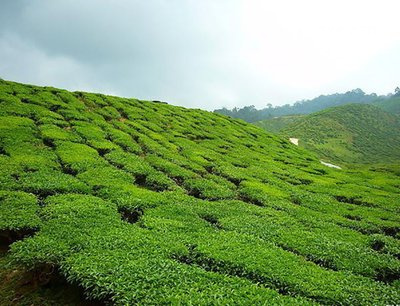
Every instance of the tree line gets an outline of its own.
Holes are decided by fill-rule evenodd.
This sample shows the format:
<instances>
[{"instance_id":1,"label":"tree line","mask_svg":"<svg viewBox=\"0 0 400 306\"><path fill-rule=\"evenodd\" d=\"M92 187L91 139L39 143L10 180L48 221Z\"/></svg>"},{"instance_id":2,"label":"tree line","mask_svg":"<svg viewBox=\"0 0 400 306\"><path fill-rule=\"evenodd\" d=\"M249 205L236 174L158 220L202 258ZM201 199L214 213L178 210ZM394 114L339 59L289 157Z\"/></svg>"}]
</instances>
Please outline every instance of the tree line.
<instances>
[{"instance_id":1,"label":"tree line","mask_svg":"<svg viewBox=\"0 0 400 306\"><path fill-rule=\"evenodd\" d=\"M241 108L236 107L232 109L223 108L214 110L215 113L217 113L233 117L242 119L248 122L253 122L287 115L302 114L307 114L322 110L327 108L350 103L359 103L368 104L381 99L386 99L395 96L400 96L400 89L398 86L394 92L387 95L381 95L379 96L375 93L367 94L359 88L343 93L338 93L327 95L320 95L320 96L310 100L304 100L298 101L293 104L287 104L280 106L272 106L272 104L267 104L267 107L259 110L252 105Z\"/></svg>"}]
</instances>

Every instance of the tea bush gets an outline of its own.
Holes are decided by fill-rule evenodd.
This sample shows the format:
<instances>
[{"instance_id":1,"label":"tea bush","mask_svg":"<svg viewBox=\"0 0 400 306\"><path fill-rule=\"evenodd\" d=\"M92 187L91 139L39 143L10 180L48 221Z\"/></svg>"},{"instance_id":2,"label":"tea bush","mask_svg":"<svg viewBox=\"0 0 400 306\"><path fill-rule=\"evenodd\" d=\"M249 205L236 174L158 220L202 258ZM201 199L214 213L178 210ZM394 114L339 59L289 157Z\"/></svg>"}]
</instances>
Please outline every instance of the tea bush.
<instances>
[{"instance_id":1,"label":"tea bush","mask_svg":"<svg viewBox=\"0 0 400 306\"><path fill-rule=\"evenodd\" d=\"M0 191L0 227L1 231L8 230L17 230L31 228L38 228L41 223L41 221L38 215L40 208L37 201L36 197L32 194L27 193L19 191Z\"/></svg>"},{"instance_id":2,"label":"tea bush","mask_svg":"<svg viewBox=\"0 0 400 306\"><path fill-rule=\"evenodd\" d=\"M0 80L0 237L6 237L11 245L7 255L15 266L35 270L53 266L67 281L83 288L87 296L107 303L119 305L145 304L270 305L376 305L399 304L400 248L400 183L398 166L380 165L339 169L325 168L314 155L243 121L199 110L193 110L155 102L26 85Z\"/></svg>"}]
</instances>

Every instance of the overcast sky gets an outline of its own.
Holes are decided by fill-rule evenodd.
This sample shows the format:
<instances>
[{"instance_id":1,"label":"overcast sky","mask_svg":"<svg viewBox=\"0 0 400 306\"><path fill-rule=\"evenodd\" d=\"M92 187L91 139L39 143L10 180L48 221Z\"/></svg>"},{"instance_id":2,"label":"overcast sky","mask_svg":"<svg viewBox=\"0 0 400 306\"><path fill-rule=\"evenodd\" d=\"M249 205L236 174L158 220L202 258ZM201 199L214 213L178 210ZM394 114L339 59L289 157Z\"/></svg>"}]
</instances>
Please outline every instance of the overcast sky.
<instances>
[{"instance_id":1,"label":"overcast sky","mask_svg":"<svg viewBox=\"0 0 400 306\"><path fill-rule=\"evenodd\" d=\"M68 89L100 92L124 96L167 101L173 104L206 109L251 105L262 108L268 103L279 105L324 94L342 92L359 87L365 91L385 94L400 86L400 0L335 0L331 1L311 0L242 1L226 0L0 0L0 78L39 85L49 85Z\"/></svg>"}]
</instances>

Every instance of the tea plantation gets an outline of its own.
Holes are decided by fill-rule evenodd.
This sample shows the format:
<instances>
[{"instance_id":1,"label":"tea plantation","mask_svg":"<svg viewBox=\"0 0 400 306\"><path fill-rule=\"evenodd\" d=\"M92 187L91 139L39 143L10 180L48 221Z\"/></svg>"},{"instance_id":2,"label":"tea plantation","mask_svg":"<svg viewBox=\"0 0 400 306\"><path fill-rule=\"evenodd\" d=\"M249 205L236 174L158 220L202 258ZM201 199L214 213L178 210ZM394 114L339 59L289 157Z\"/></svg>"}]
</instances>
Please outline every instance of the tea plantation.
<instances>
[{"instance_id":1,"label":"tea plantation","mask_svg":"<svg viewBox=\"0 0 400 306\"><path fill-rule=\"evenodd\" d=\"M289 124L279 132L287 137L292 137L299 138L299 145L313 151L323 158L333 161L348 163L395 163L400 164L400 117L394 113L389 113L376 106L365 104L350 104L342 106L330 108L325 110L301 117L296 121ZM387 102L395 100L395 99L385 101ZM400 99L396 100L400 103Z\"/></svg>"},{"instance_id":2,"label":"tea plantation","mask_svg":"<svg viewBox=\"0 0 400 306\"><path fill-rule=\"evenodd\" d=\"M308 115L285 115L287 116L282 116L268 119L254 122L253 124L265 130L265 131L278 134L279 133L284 129L289 126L295 125L297 121L299 121L303 118L307 116Z\"/></svg>"},{"instance_id":3,"label":"tea plantation","mask_svg":"<svg viewBox=\"0 0 400 306\"><path fill-rule=\"evenodd\" d=\"M314 155L250 124L213 113L173 106L163 103L131 99L0 81L0 232L3 252L0 261L0 299L2 304L49 305L72 303L63 293L50 295L49 291L51 275L58 275L64 282L82 289L86 297L94 303L125 305L139 304L226 305L377 305L400 304L400 168L387 166L338 170L324 167ZM20 289L28 284L32 290Z\"/></svg>"}]
</instances>

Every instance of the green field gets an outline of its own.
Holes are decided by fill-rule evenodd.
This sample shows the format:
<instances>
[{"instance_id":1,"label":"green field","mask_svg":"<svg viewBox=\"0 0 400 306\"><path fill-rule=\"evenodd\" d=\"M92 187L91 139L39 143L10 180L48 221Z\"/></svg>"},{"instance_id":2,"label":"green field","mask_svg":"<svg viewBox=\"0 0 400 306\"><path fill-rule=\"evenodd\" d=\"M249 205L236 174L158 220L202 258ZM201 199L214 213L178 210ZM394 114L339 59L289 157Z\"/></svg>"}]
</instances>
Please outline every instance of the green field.
<instances>
[{"instance_id":1,"label":"green field","mask_svg":"<svg viewBox=\"0 0 400 306\"><path fill-rule=\"evenodd\" d=\"M323 158L332 161L346 163L395 163L399 164L400 158L400 117L389 113L375 106L358 104L350 104L343 106L335 107L303 117L301 119L282 128L280 132L282 136L299 138L299 145L304 147L316 153Z\"/></svg>"},{"instance_id":2,"label":"green field","mask_svg":"<svg viewBox=\"0 0 400 306\"><path fill-rule=\"evenodd\" d=\"M374 166L336 170L324 167L315 155L253 125L221 115L155 102L26 85L0 80L0 226L2 253L0 261L0 301L4 304L36 305L85 304L82 293L94 303L109 303L119 305L145 304L222 305L394 305L400 303L400 168L396 166Z\"/></svg>"},{"instance_id":3,"label":"green field","mask_svg":"<svg viewBox=\"0 0 400 306\"><path fill-rule=\"evenodd\" d=\"M277 134L279 133L289 125L293 125L298 121L303 118L307 116L308 115L288 115L286 116L282 116L260 121L254 122L253 124L265 130L265 131Z\"/></svg>"}]
</instances>

